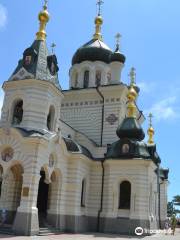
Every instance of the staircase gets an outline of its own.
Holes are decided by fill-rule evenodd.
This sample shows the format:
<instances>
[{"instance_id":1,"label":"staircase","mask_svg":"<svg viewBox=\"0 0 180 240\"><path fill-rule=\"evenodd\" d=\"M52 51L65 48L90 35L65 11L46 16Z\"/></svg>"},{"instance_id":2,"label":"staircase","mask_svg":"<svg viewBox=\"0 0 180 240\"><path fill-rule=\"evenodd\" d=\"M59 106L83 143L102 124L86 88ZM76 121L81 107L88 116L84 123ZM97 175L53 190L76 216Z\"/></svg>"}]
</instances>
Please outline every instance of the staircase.
<instances>
[{"instance_id":1,"label":"staircase","mask_svg":"<svg viewBox=\"0 0 180 240\"><path fill-rule=\"evenodd\" d=\"M8 225L4 224L6 225L1 225L0 228L0 234L9 235L14 235L14 233L12 229L12 225Z\"/></svg>"},{"instance_id":2,"label":"staircase","mask_svg":"<svg viewBox=\"0 0 180 240\"><path fill-rule=\"evenodd\" d=\"M45 218L41 217L39 217L39 232L38 236L45 236L59 234L60 232L58 229L50 225Z\"/></svg>"}]
</instances>

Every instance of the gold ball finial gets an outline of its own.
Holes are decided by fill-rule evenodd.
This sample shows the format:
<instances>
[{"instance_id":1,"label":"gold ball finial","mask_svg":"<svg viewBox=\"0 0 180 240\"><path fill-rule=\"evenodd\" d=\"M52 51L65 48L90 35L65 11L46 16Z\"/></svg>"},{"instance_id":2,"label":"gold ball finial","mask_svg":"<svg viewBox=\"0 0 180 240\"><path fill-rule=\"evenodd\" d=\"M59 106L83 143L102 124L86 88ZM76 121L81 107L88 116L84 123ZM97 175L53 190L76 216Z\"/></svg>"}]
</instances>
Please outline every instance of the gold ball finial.
<instances>
[{"instance_id":1,"label":"gold ball finial","mask_svg":"<svg viewBox=\"0 0 180 240\"><path fill-rule=\"evenodd\" d=\"M101 15L98 15L95 19L95 24L98 25L102 25L103 23L103 19Z\"/></svg>"},{"instance_id":2,"label":"gold ball finial","mask_svg":"<svg viewBox=\"0 0 180 240\"><path fill-rule=\"evenodd\" d=\"M102 0L98 0L97 2L98 8L98 14L96 18L95 19L95 26L96 24L95 31L95 35L94 33L93 37L95 40L100 40L102 41L101 27L103 23L103 19L101 15L101 7L104 2Z\"/></svg>"},{"instance_id":3,"label":"gold ball finial","mask_svg":"<svg viewBox=\"0 0 180 240\"><path fill-rule=\"evenodd\" d=\"M132 79L134 79L134 73L135 73L134 69L135 71L134 67L132 72L132 68L130 73L129 75L131 76L131 80L127 96L128 100L128 107L127 105L128 111L128 117L134 117L135 119L136 115L136 107L135 102L138 96L138 92L137 94L135 87L134 89L134 85Z\"/></svg>"},{"instance_id":4,"label":"gold ball finial","mask_svg":"<svg viewBox=\"0 0 180 240\"><path fill-rule=\"evenodd\" d=\"M147 132L149 137L148 142L148 144L152 144L150 145L154 144L154 142L153 137L155 133L154 129L152 125L152 120L153 116L151 112L148 117L149 117L149 127Z\"/></svg>"},{"instance_id":5,"label":"gold ball finial","mask_svg":"<svg viewBox=\"0 0 180 240\"><path fill-rule=\"evenodd\" d=\"M48 1L46 0L45 0L43 8L42 12L41 10L38 16L38 18L40 23L39 32L35 35L37 36L37 40L45 40L46 38L46 30L45 32L46 25L48 22L50 18L49 11L48 13L47 5Z\"/></svg>"}]
</instances>

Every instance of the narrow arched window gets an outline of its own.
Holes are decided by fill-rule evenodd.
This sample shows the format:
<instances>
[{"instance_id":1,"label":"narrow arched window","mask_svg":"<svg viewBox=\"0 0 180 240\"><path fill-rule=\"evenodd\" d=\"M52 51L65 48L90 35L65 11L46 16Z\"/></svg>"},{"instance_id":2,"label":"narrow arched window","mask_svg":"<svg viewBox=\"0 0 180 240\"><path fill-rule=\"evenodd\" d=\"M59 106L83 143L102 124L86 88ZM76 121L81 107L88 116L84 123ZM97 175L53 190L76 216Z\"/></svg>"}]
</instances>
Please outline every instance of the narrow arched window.
<instances>
[{"instance_id":1,"label":"narrow arched window","mask_svg":"<svg viewBox=\"0 0 180 240\"><path fill-rule=\"evenodd\" d=\"M111 80L111 72L108 72L107 75L107 83L110 84Z\"/></svg>"},{"instance_id":2,"label":"narrow arched window","mask_svg":"<svg viewBox=\"0 0 180 240\"><path fill-rule=\"evenodd\" d=\"M17 100L19 101L15 102L13 112L12 120L12 124L14 124L18 125L22 122L23 116L23 100Z\"/></svg>"},{"instance_id":3,"label":"narrow arched window","mask_svg":"<svg viewBox=\"0 0 180 240\"><path fill-rule=\"evenodd\" d=\"M84 73L84 88L88 88L89 84L89 71L86 70Z\"/></svg>"},{"instance_id":4,"label":"narrow arched window","mask_svg":"<svg viewBox=\"0 0 180 240\"><path fill-rule=\"evenodd\" d=\"M122 209L130 209L131 197L131 186L130 182L126 181L124 181L120 184L120 188L119 203L119 208Z\"/></svg>"},{"instance_id":5,"label":"narrow arched window","mask_svg":"<svg viewBox=\"0 0 180 240\"><path fill-rule=\"evenodd\" d=\"M78 73L76 72L75 74L74 87L77 88L78 84Z\"/></svg>"},{"instance_id":6,"label":"narrow arched window","mask_svg":"<svg viewBox=\"0 0 180 240\"><path fill-rule=\"evenodd\" d=\"M101 71L97 70L99 71L96 71L96 86L100 86L101 84Z\"/></svg>"},{"instance_id":7,"label":"narrow arched window","mask_svg":"<svg viewBox=\"0 0 180 240\"><path fill-rule=\"evenodd\" d=\"M86 181L84 178L82 182L81 195L81 207L85 207L85 199L86 195L85 197L86 193Z\"/></svg>"},{"instance_id":8,"label":"narrow arched window","mask_svg":"<svg viewBox=\"0 0 180 240\"><path fill-rule=\"evenodd\" d=\"M51 106L49 110L49 113L47 117L47 127L49 131L53 131L54 123L55 114L55 110L53 106Z\"/></svg>"}]
</instances>

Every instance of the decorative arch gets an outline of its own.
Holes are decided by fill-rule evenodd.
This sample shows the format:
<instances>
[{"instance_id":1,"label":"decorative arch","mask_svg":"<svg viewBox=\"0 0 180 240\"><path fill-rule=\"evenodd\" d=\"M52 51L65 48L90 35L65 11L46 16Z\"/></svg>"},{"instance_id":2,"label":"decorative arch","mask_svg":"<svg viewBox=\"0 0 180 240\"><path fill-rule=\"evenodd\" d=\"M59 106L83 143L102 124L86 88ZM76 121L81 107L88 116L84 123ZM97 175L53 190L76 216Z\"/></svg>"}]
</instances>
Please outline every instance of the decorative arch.
<instances>
[{"instance_id":1,"label":"decorative arch","mask_svg":"<svg viewBox=\"0 0 180 240\"><path fill-rule=\"evenodd\" d=\"M49 109L49 112L47 118L47 127L49 131L53 131L54 130L54 126L55 114L55 108L52 104Z\"/></svg>"},{"instance_id":2,"label":"decorative arch","mask_svg":"<svg viewBox=\"0 0 180 240\"><path fill-rule=\"evenodd\" d=\"M130 210L131 206L131 193L132 189L131 184L129 181L125 180L120 183L119 198L119 209L125 209Z\"/></svg>"},{"instance_id":3,"label":"decorative arch","mask_svg":"<svg viewBox=\"0 0 180 240\"><path fill-rule=\"evenodd\" d=\"M15 99L12 104L12 109L11 111L12 115L11 119L11 123L15 125L20 125L23 119L23 111L24 113L23 107L23 103L24 105L23 99L19 98L20 99Z\"/></svg>"},{"instance_id":4,"label":"decorative arch","mask_svg":"<svg viewBox=\"0 0 180 240\"><path fill-rule=\"evenodd\" d=\"M23 182L23 177L24 169L20 162L16 162L18 161L14 162L13 163L7 170L2 183L2 192L1 203L3 203L3 208L13 213L14 214L10 217L9 218L8 222L11 223L13 222L17 209L20 205L21 199L22 186Z\"/></svg>"}]
</instances>

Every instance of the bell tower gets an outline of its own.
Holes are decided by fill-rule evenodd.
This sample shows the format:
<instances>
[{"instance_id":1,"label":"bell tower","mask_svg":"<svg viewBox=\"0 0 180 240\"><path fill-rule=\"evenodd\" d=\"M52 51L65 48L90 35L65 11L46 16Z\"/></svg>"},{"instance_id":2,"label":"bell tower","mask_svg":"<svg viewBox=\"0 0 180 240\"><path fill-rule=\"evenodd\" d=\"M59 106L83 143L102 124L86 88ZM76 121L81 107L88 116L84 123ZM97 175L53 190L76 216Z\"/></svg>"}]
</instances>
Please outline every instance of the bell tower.
<instances>
[{"instance_id":1,"label":"bell tower","mask_svg":"<svg viewBox=\"0 0 180 240\"><path fill-rule=\"evenodd\" d=\"M20 59L16 68L9 80L4 82L3 89L5 93L4 102L2 110L1 123L1 127L13 127L29 129L44 130L53 132L58 130L58 121L60 114L61 103L63 96L58 78L58 62L53 50L51 54L49 54L46 42L47 33L46 35L46 26L50 18L47 6L47 0L43 7L38 16L39 22L39 30L36 34L36 38L32 45L24 51L22 59Z\"/></svg>"}]
</instances>

